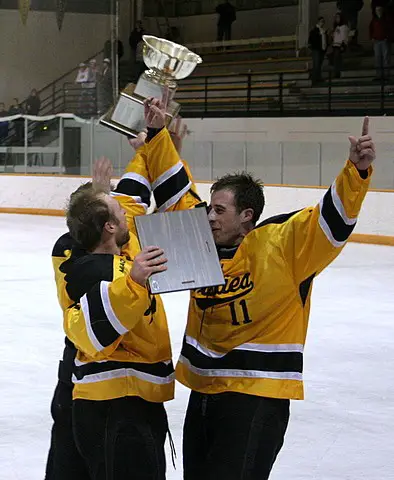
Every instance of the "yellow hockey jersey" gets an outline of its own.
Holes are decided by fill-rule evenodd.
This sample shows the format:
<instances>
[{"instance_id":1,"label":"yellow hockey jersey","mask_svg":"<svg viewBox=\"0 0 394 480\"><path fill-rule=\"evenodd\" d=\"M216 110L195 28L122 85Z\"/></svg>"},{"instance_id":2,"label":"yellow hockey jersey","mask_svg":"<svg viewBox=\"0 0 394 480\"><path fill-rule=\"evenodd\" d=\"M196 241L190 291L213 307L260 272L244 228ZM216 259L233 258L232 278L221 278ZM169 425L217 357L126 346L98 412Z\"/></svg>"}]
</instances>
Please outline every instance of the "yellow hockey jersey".
<instances>
[{"instance_id":1,"label":"yellow hockey jersey","mask_svg":"<svg viewBox=\"0 0 394 480\"><path fill-rule=\"evenodd\" d=\"M224 286L200 289L191 292L188 320L181 353L176 369L176 378L192 390L212 394L229 391L285 399L302 399L304 395L303 388L303 354L309 318L312 284L315 277L336 258L343 248L355 226L360 209L369 185L372 167L364 177L349 160L318 205L268 219L247 235L239 246L232 249L218 249L226 282ZM173 157L163 157L153 165L147 162L148 172L153 169L156 176L163 175L180 162L175 153ZM190 208L193 201L188 193L185 202L179 201L174 208ZM178 196L173 190L170 195Z\"/></svg>"},{"instance_id":2,"label":"yellow hockey jersey","mask_svg":"<svg viewBox=\"0 0 394 480\"><path fill-rule=\"evenodd\" d=\"M66 262L70 262L74 260L80 255L87 254L77 246L69 233L64 233L56 242L53 248L52 255L52 260L57 290L58 301L63 313L74 303L70 298L65 287L65 275L64 270L67 266ZM65 346L62 359L59 363L58 375L58 379L62 382L72 386L72 372L74 367L74 363L77 351L75 347L69 339L65 336ZM70 258L73 251L73 259Z\"/></svg>"},{"instance_id":3,"label":"yellow hockey jersey","mask_svg":"<svg viewBox=\"0 0 394 480\"><path fill-rule=\"evenodd\" d=\"M59 301L65 306L64 327L67 337L78 348L73 368L73 398L100 400L136 395L153 402L162 402L172 399L174 394L174 372L172 363L170 342L166 317L160 296L150 296L147 289L135 284L129 276L133 259L140 249L135 233L134 216L145 214L150 202L151 178L159 192L161 185L175 184L184 194L194 186L182 166L162 178L149 177L146 165L152 163L154 158L159 158L168 163L167 155L173 158L173 151L167 148L166 138L159 137L139 150L127 168L113 194L126 210L131 239L121 255L82 255L76 251L75 258L63 241L54 258ZM167 189L160 199L170 208L177 199L166 195Z\"/></svg>"}]
</instances>

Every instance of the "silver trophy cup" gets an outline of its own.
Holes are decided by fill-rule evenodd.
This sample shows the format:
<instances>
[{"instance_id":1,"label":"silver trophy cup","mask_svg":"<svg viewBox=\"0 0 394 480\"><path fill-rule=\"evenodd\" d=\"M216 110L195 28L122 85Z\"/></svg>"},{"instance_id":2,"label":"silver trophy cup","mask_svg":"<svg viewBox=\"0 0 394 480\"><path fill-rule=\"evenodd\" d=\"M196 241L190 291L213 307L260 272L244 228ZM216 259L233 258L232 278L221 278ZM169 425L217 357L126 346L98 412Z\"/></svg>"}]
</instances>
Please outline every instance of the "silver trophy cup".
<instances>
[{"instance_id":1,"label":"silver trophy cup","mask_svg":"<svg viewBox=\"0 0 394 480\"><path fill-rule=\"evenodd\" d=\"M100 119L100 123L130 137L134 137L146 127L144 116L144 101L149 97L161 98L164 86L170 89L170 100L167 110L167 126L169 126L172 120L178 113L181 106L173 100L177 86L177 82L189 76L202 61L201 57L183 46L167 40L147 35L143 35L143 60L148 69L140 77L136 84L132 83L128 84L122 92L114 106Z\"/></svg>"}]
</instances>

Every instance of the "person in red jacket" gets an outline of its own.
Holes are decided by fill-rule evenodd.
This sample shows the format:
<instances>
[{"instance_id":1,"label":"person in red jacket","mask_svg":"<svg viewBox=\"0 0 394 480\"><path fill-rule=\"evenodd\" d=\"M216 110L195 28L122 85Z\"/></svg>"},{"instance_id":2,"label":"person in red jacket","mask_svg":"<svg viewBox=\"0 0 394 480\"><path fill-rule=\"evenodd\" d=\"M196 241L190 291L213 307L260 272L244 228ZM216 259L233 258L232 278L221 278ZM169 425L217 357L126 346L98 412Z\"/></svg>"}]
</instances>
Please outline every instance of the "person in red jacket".
<instances>
[{"instance_id":1,"label":"person in red jacket","mask_svg":"<svg viewBox=\"0 0 394 480\"><path fill-rule=\"evenodd\" d=\"M386 15L382 6L377 6L373 17L370 23L370 37L373 42L374 47L376 70L376 78L379 80L389 77L389 65L390 61L389 46L390 24L388 16Z\"/></svg>"}]
</instances>

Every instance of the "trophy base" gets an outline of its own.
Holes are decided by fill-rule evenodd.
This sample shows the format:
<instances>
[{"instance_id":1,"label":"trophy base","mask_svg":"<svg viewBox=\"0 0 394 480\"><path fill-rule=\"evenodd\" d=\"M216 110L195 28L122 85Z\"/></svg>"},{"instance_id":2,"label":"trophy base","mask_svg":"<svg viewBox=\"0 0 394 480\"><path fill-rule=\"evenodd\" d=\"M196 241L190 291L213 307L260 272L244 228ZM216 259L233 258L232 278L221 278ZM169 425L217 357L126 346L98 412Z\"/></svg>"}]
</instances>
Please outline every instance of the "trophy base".
<instances>
[{"instance_id":1,"label":"trophy base","mask_svg":"<svg viewBox=\"0 0 394 480\"><path fill-rule=\"evenodd\" d=\"M147 78L143 74L136 84L129 83L121 93L118 100L98 122L128 137L136 137L140 132L146 128L144 112L144 101L149 97L161 98L164 86L152 82ZM173 119L179 113L180 105L176 102L170 101L167 109L166 118L166 127L169 127Z\"/></svg>"}]
</instances>

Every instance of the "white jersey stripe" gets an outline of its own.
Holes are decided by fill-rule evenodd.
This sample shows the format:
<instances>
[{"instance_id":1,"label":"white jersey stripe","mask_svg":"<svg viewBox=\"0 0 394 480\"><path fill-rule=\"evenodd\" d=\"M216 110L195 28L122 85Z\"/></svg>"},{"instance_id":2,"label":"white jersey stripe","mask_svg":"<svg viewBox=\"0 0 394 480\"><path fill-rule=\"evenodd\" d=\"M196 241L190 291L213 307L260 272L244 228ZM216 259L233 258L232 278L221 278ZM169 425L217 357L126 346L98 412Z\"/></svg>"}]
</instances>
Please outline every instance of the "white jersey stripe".
<instances>
[{"instance_id":1,"label":"white jersey stripe","mask_svg":"<svg viewBox=\"0 0 394 480\"><path fill-rule=\"evenodd\" d=\"M128 329L123 326L123 325L117 317L112 307L109 296L109 288L110 282L106 281L100 281L100 293L103 306L106 315L113 328L116 330L119 335L123 335L127 333Z\"/></svg>"},{"instance_id":2,"label":"white jersey stripe","mask_svg":"<svg viewBox=\"0 0 394 480\"><path fill-rule=\"evenodd\" d=\"M93 331L92 326L90 320L90 315L88 303L87 298L87 294L86 294L81 298L80 302L82 311L84 316L87 333L91 343L97 351L101 351L105 348L99 341L95 335Z\"/></svg>"},{"instance_id":3,"label":"white jersey stripe","mask_svg":"<svg viewBox=\"0 0 394 480\"><path fill-rule=\"evenodd\" d=\"M166 181L171 177L175 175L183 168L184 168L183 164L180 160L179 162L160 175L153 183L152 181L152 188L153 190Z\"/></svg>"},{"instance_id":4,"label":"white jersey stripe","mask_svg":"<svg viewBox=\"0 0 394 480\"><path fill-rule=\"evenodd\" d=\"M251 351L265 353L303 353L304 347L302 344L266 344L248 343L239 345L230 351L236 350L241 351ZM190 336L185 336L186 343L194 347L201 353L208 357L213 358L222 358L229 352L223 353L218 353L200 344L197 340Z\"/></svg>"},{"instance_id":5,"label":"white jersey stripe","mask_svg":"<svg viewBox=\"0 0 394 480\"><path fill-rule=\"evenodd\" d=\"M296 372L274 372L250 370L230 369L203 369L193 366L189 360L182 355L179 356L179 362L184 364L191 372L204 377L225 377L248 378L282 380L293 380L302 381L303 377L302 373Z\"/></svg>"},{"instance_id":6,"label":"white jersey stripe","mask_svg":"<svg viewBox=\"0 0 394 480\"><path fill-rule=\"evenodd\" d=\"M96 374L91 374L85 375L82 379L78 380L75 375L72 376L72 380L74 384L87 384L120 378L134 377L145 381L159 385L168 384L175 380L175 372L171 373L170 375L165 377L161 377L150 374L143 372L130 368L123 368L105 372L101 372Z\"/></svg>"}]
</instances>

